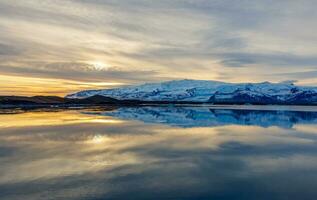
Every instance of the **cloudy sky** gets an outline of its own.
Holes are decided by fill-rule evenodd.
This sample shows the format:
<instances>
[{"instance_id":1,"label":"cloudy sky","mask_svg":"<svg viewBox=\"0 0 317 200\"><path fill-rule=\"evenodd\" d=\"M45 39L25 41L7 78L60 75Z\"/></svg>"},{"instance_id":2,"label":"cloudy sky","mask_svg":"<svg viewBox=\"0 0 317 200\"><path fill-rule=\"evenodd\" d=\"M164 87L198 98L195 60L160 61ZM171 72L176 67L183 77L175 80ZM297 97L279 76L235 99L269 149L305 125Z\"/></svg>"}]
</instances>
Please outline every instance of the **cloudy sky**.
<instances>
[{"instance_id":1,"label":"cloudy sky","mask_svg":"<svg viewBox=\"0 0 317 200\"><path fill-rule=\"evenodd\" d=\"M317 23L316 0L147 0L0 0L0 95L16 94L21 95L61 95L83 89L115 87L121 85L176 79L200 79L236 82L250 82L296 80L303 85L317 85Z\"/></svg>"}]
</instances>

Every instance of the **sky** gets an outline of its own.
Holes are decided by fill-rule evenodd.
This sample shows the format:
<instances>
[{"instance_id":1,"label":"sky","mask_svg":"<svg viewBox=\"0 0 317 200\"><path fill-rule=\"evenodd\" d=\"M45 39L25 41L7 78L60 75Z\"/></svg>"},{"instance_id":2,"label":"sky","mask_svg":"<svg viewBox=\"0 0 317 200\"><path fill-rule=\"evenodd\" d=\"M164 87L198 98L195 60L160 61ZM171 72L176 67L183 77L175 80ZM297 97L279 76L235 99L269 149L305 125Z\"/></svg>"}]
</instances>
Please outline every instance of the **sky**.
<instances>
[{"instance_id":1,"label":"sky","mask_svg":"<svg viewBox=\"0 0 317 200\"><path fill-rule=\"evenodd\" d=\"M287 80L294 80L300 85L317 85L317 23L316 0L153 0L0 0L0 95L57 95L61 96L80 90L118 87L125 85L180 79L192 79L215 80L229 82L260 82L264 81L279 82Z\"/></svg>"}]
</instances>

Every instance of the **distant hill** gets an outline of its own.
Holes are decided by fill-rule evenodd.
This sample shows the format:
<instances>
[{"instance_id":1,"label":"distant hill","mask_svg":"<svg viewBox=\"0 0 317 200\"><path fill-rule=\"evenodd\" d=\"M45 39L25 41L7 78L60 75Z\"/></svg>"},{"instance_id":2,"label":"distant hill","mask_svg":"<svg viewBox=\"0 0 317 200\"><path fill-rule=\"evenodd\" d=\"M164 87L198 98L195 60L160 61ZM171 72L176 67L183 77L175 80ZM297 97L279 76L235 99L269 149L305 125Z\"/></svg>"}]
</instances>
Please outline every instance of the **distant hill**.
<instances>
[{"instance_id":1,"label":"distant hill","mask_svg":"<svg viewBox=\"0 0 317 200\"><path fill-rule=\"evenodd\" d=\"M19 96L0 96L0 104L56 104L65 103L65 98L54 96L35 96L31 97Z\"/></svg>"},{"instance_id":2,"label":"distant hill","mask_svg":"<svg viewBox=\"0 0 317 200\"><path fill-rule=\"evenodd\" d=\"M52 105L61 106L84 105L102 105L106 104L108 105L127 104L131 105L132 104L137 104L141 102L135 101L122 101L112 98L99 95L95 95L93 96L82 99L72 99L54 96L35 96L31 97L19 96L0 96L0 107L13 107L34 106L48 106Z\"/></svg>"}]
</instances>

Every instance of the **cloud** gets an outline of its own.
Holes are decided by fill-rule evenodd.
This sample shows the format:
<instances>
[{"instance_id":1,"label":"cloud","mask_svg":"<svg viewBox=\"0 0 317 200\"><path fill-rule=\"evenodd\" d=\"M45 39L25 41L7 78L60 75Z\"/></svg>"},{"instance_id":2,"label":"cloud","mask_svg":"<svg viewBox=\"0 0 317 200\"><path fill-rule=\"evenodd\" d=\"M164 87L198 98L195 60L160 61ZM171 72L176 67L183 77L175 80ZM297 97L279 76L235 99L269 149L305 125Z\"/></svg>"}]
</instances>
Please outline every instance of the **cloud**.
<instances>
[{"instance_id":1,"label":"cloud","mask_svg":"<svg viewBox=\"0 0 317 200\"><path fill-rule=\"evenodd\" d=\"M144 0L90 0L67 0L63 1L37 0L27 1L0 1L0 8L0 73L14 72L17 76L37 76L99 81L102 78L126 82L156 81L160 76L164 79L186 78L215 79L226 81L246 81L246 77L255 77L251 81L258 81L259 79L276 80L276 75L268 76L263 73L263 69L269 70L273 74L283 73L289 71L302 71L314 70L317 65L316 31L317 23L315 19L317 15L314 9L315 0L265 1L255 0L251 2L246 0L237 1L233 0L220 1L216 0L173 0L152 1ZM93 61L103 62L121 69L98 72L89 71L85 65ZM293 78L305 80L303 76Z\"/></svg>"},{"instance_id":2,"label":"cloud","mask_svg":"<svg viewBox=\"0 0 317 200\"><path fill-rule=\"evenodd\" d=\"M0 43L0 56L14 56L18 55L23 51L21 50L16 48L11 45L4 44Z\"/></svg>"},{"instance_id":3,"label":"cloud","mask_svg":"<svg viewBox=\"0 0 317 200\"><path fill-rule=\"evenodd\" d=\"M107 69L96 69L94 65L83 63L67 63L59 62L57 63L51 63L47 64L39 63L33 63L33 65L38 65L38 67L30 67L22 66L24 67L6 66L0 66L0 68L3 73L13 75L22 74L26 76L40 77L49 78L57 78L64 79L81 81L96 82L100 81L107 82L105 81L111 82L120 81L128 83L127 80L131 82L142 81L147 81L159 78L155 76L159 75L154 71L150 71L142 70L144 71L134 70L127 70L114 67L111 67Z\"/></svg>"},{"instance_id":4,"label":"cloud","mask_svg":"<svg viewBox=\"0 0 317 200\"><path fill-rule=\"evenodd\" d=\"M280 76L292 78L303 79L315 79L317 76L317 70L311 70L307 71L302 71L296 72L284 73L274 74L274 76Z\"/></svg>"},{"instance_id":5,"label":"cloud","mask_svg":"<svg viewBox=\"0 0 317 200\"><path fill-rule=\"evenodd\" d=\"M223 53L225 54L221 54L217 55L223 60L221 61L225 66L234 67L240 67L247 66L251 64L260 64L263 66L270 66L291 67L301 67L305 66L312 67L316 66L317 68L317 55L315 56L305 56L289 54L280 54L282 53L268 54L246 53Z\"/></svg>"}]
</instances>

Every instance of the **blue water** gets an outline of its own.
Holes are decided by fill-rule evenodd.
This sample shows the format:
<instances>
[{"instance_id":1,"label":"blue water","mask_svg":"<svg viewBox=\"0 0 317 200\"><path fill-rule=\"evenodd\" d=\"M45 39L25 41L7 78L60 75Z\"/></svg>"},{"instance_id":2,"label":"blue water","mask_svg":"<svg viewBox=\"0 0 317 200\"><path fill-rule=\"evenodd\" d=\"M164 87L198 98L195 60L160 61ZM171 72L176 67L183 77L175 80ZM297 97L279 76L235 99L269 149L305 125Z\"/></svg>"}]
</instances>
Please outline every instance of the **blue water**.
<instances>
[{"instance_id":1,"label":"blue water","mask_svg":"<svg viewBox=\"0 0 317 200\"><path fill-rule=\"evenodd\" d=\"M316 107L265 107L259 106L247 108L235 107L185 107L168 106L164 107L133 107L68 110L55 110L11 111L0 115L0 199L11 200L87 199L91 200L112 199L184 199L188 200L207 199L288 199L315 200L317 195L317 116Z\"/></svg>"}]
</instances>

